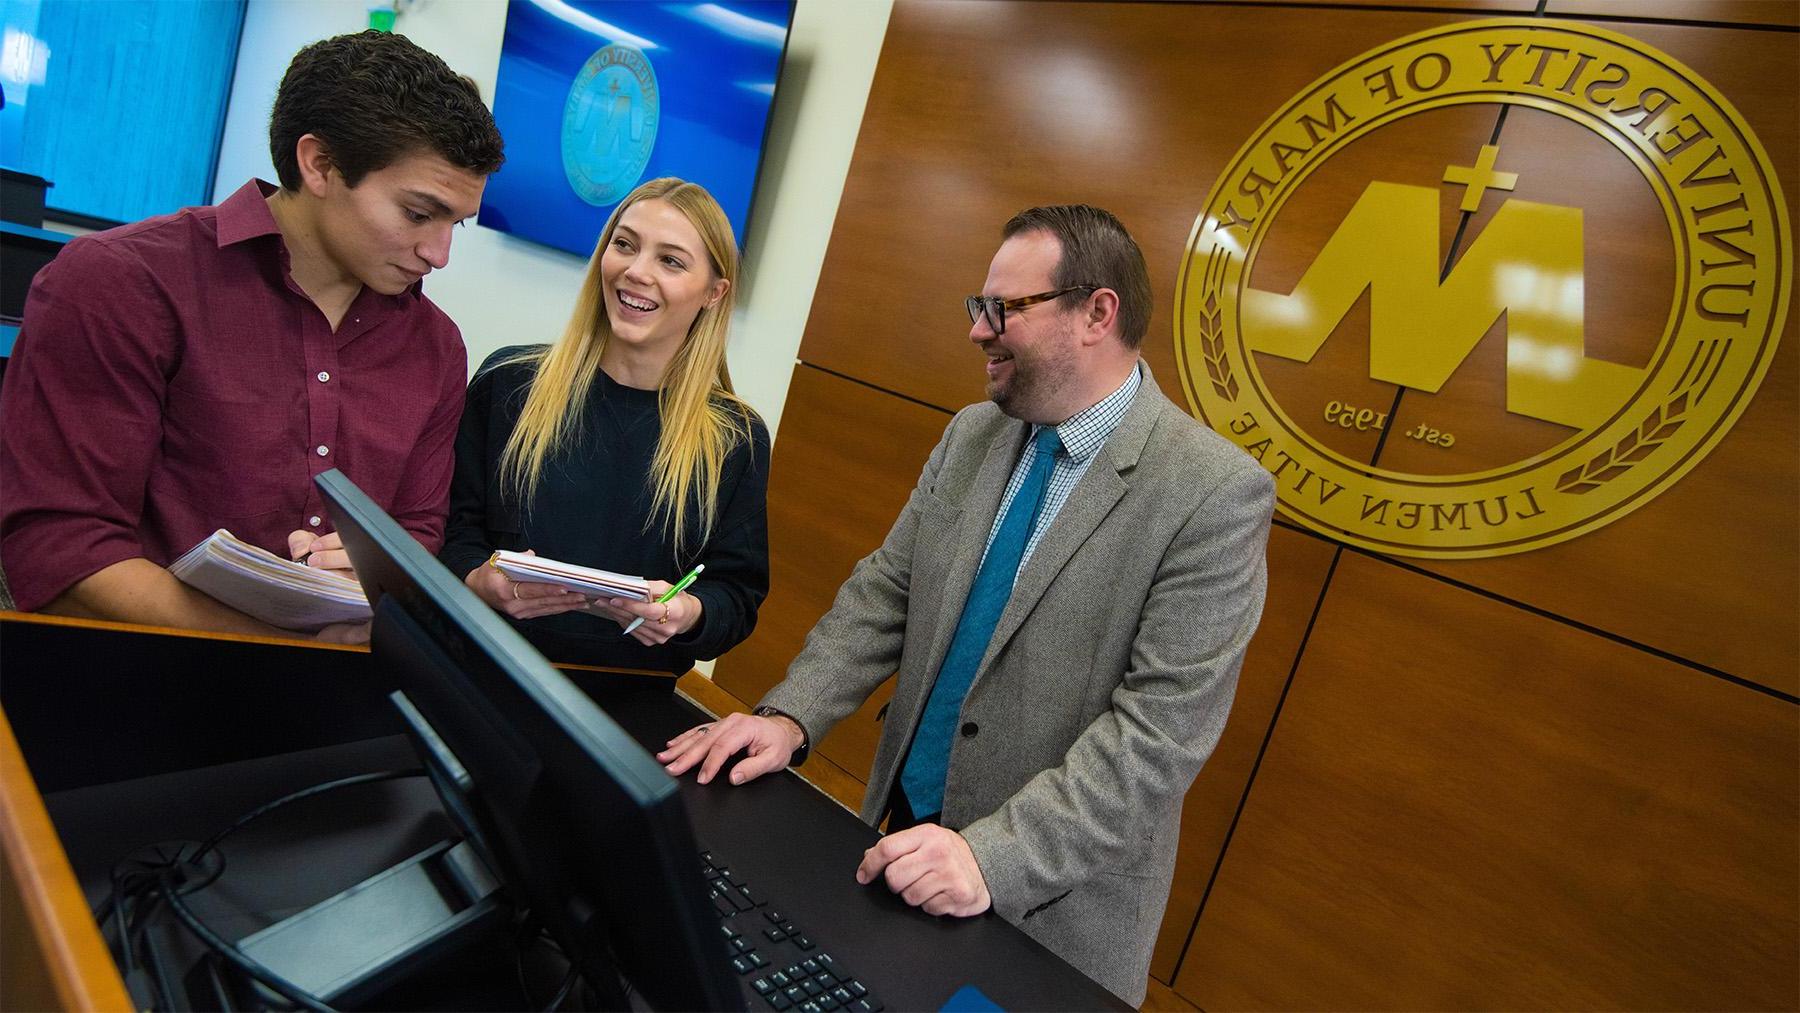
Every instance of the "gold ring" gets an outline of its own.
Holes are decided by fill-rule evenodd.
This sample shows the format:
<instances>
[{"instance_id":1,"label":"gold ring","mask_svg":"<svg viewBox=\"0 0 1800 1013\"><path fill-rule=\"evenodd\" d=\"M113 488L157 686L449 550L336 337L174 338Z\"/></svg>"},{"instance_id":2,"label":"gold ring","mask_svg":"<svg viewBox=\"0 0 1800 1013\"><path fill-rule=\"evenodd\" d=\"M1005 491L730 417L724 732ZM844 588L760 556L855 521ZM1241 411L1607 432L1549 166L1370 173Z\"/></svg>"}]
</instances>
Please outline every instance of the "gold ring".
<instances>
[{"instance_id":1,"label":"gold ring","mask_svg":"<svg viewBox=\"0 0 1800 1013\"><path fill-rule=\"evenodd\" d=\"M662 615L655 620L657 624L665 624L669 616L670 608L670 604L665 602Z\"/></svg>"},{"instance_id":2,"label":"gold ring","mask_svg":"<svg viewBox=\"0 0 1800 1013\"><path fill-rule=\"evenodd\" d=\"M516 581L508 581L511 585L513 596L516 601L522 600L519 590L519 583Z\"/></svg>"}]
</instances>

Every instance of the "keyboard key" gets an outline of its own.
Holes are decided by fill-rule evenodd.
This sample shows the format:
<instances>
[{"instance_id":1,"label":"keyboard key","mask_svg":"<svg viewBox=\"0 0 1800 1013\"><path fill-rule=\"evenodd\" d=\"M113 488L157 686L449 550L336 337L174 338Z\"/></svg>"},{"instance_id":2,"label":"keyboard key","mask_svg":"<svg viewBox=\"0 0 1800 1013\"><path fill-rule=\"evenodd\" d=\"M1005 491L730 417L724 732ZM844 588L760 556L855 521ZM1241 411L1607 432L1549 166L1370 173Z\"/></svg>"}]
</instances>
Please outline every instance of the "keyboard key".
<instances>
[{"instance_id":1,"label":"keyboard key","mask_svg":"<svg viewBox=\"0 0 1800 1013\"><path fill-rule=\"evenodd\" d=\"M784 989L782 993L791 1001L797 1004L806 1002L809 997L803 987L796 985Z\"/></svg>"},{"instance_id":2,"label":"keyboard key","mask_svg":"<svg viewBox=\"0 0 1800 1013\"><path fill-rule=\"evenodd\" d=\"M885 1008L871 997L860 999L850 1008L858 1013L878 1013Z\"/></svg>"},{"instance_id":3,"label":"keyboard key","mask_svg":"<svg viewBox=\"0 0 1800 1013\"><path fill-rule=\"evenodd\" d=\"M781 929L790 936L799 934L799 930L793 922L789 921L781 924Z\"/></svg>"},{"instance_id":4,"label":"keyboard key","mask_svg":"<svg viewBox=\"0 0 1800 1013\"><path fill-rule=\"evenodd\" d=\"M796 1009L804 1013L823 1013L821 1007L815 1002L809 1000L798 1005Z\"/></svg>"},{"instance_id":5,"label":"keyboard key","mask_svg":"<svg viewBox=\"0 0 1800 1013\"><path fill-rule=\"evenodd\" d=\"M751 906L755 906L761 903L752 893L748 886L740 883L735 886L737 891L743 899L750 903Z\"/></svg>"},{"instance_id":6,"label":"keyboard key","mask_svg":"<svg viewBox=\"0 0 1800 1013\"><path fill-rule=\"evenodd\" d=\"M794 981L785 972L777 971L770 975L770 980L776 987L784 989Z\"/></svg>"},{"instance_id":7,"label":"keyboard key","mask_svg":"<svg viewBox=\"0 0 1800 1013\"><path fill-rule=\"evenodd\" d=\"M754 907L753 903L737 890L732 889L725 895L737 911L747 911Z\"/></svg>"},{"instance_id":8,"label":"keyboard key","mask_svg":"<svg viewBox=\"0 0 1800 1013\"><path fill-rule=\"evenodd\" d=\"M809 979L803 983L805 993L810 997L817 997L826 990L816 982Z\"/></svg>"},{"instance_id":9,"label":"keyboard key","mask_svg":"<svg viewBox=\"0 0 1800 1013\"><path fill-rule=\"evenodd\" d=\"M786 920L785 916L778 911L770 909L765 911L764 915L766 919L778 925Z\"/></svg>"},{"instance_id":10,"label":"keyboard key","mask_svg":"<svg viewBox=\"0 0 1800 1013\"><path fill-rule=\"evenodd\" d=\"M834 964L833 958L827 953L821 951L812 957L821 967L832 968Z\"/></svg>"},{"instance_id":11,"label":"keyboard key","mask_svg":"<svg viewBox=\"0 0 1800 1013\"><path fill-rule=\"evenodd\" d=\"M856 998L861 998L867 995L868 990L859 980L851 979L844 983L844 987Z\"/></svg>"},{"instance_id":12,"label":"keyboard key","mask_svg":"<svg viewBox=\"0 0 1800 1013\"><path fill-rule=\"evenodd\" d=\"M778 1013L782 1013L792 1007L792 1002L786 998L784 994L778 991L772 992L764 997L772 1009Z\"/></svg>"},{"instance_id":13,"label":"keyboard key","mask_svg":"<svg viewBox=\"0 0 1800 1013\"><path fill-rule=\"evenodd\" d=\"M771 992L775 991L775 985L766 977L759 977L752 983L752 987L760 994L765 996Z\"/></svg>"},{"instance_id":14,"label":"keyboard key","mask_svg":"<svg viewBox=\"0 0 1800 1013\"><path fill-rule=\"evenodd\" d=\"M816 960L810 958L801 962L800 967L805 973L809 977L818 973L822 969Z\"/></svg>"},{"instance_id":15,"label":"keyboard key","mask_svg":"<svg viewBox=\"0 0 1800 1013\"><path fill-rule=\"evenodd\" d=\"M842 1005L850 1005L856 997L849 992L846 987L840 986L831 990L831 995ZM758 992L766 992L768 989L759 988Z\"/></svg>"},{"instance_id":16,"label":"keyboard key","mask_svg":"<svg viewBox=\"0 0 1800 1013\"><path fill-rule=\"evenodd\" d=\"M753 965L744 956L732 957L731 964L736 971L741 974L745 974L755 969Z\"/></svg>"},{"instance_id":17,"label":"keyboard key","mask_svg":"<svg viewBox=\"0 0 1800 1013\"><path fill-rule=\"evenodd\" d=\"M763 934L772 942L779 942L788 936L778 928L772 926L763 930Z\"/></svg>"},{"instance_id":18,"label":"keyboard key","mask_svg":"<svg viewBox=\"0 0 1800 1013\"><path fill-rule=\"evenodd\" d=\"M747 953L753 949L753 944L747 939L742 936L737 936L731 939L731 945L736 952L741 953Z\"/></svg>"},{"instance_id":19,"label":"keyboard key","mask_svg":"<svg viewBox=\"0 0 1800 1013\"><path fill-rule=\"evenodd\" d=\"M786 975L797 983L810 976L798 964L794 964L785 969Z\"/></svg>"},{"instance_id":20,"label":"keyboard key","mask_svg":"<svg viewBox=\"0 0 1800 1013\"><path fill-rule=\"evenodd\" d=\"M710 893L709 899L720 917L728 917L736 913L737 908L729 899L715 891Z\"/></svg>"},{"instance_id":21,"label":"keyboard key","mask_svg":"<svg viewBox=\"0 0 1800 1013\"><path fill-rule=\"evenodd\" d=\"M840 1005L833 997L827 994L819 997L815 1000L821 1010L828 1011L832 1011L838 1009Z\"/></svg>"},{"instance_id":22,"label":"keyboard key","mask_svg":"<svg viewBox=\"0 0 1800 1013\"><path fill-rule=\"evenodd\" d=\"M744 955L750 960L754 967L759 969L768 965L769 961L762 954L752 951Z\"/></svg>"},{"instance_id":23,"label":"keyboard key","mask_svg":"<svg viewBox=\"0 0 1800 1013\"><path fill-rule=\"evenodd\" d=\"M839 980L828 971L821 971L812 978L811 980L819 984L828 991L835 987L839 984Z\"/></svg>"},{"instance_id":24,"label":"keyboard key","mask_svg":"<svg viewBox=\"0 0 1800 1013\"><path fill-rule=\"evenodd\" d=\"M794 936L795 943L804 951L813 950L817 944L808 937L804 935Z\"/></svg>"}]
</instances>

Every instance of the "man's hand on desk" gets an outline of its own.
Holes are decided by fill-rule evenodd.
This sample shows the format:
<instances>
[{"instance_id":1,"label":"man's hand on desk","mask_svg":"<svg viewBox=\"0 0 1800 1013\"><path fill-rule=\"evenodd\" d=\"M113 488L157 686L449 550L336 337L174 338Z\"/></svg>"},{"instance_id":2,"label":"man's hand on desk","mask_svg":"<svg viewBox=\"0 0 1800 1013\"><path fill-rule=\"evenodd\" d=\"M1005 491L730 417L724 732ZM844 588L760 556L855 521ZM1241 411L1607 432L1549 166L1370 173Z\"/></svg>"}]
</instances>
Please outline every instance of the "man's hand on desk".
<instances>
[{"instance_id":1,"label":"man's hand on desk","mask_svg":"<svg viewBox=\"0 0 1800 1013\"><path fill-rule=\"evenodd\" d=\"M350 560L337 531L320 536L305 530L295 530L287 536L290 558L315 569L325 569L355 580L355 574Z\"/></svg>"},{"instance_id":2,"label":"man's hand on desk","mask_svg":"<svg viewBox=\"0 0 1800 1013\"><path fill-rule=\"evenodd\" d=\"M757 777L785 768L793 754L804 742L804 732L796 722L784 716L767 718L738 712L718 721L696 726L668 741L666 749L656 755L670 774L680 775L699 765L698 782L704 784L710 782L734 754L744 752L745 756L730 773L731 784L743 784Z\"/></svg>"},{"instance_id":3,"label":"man's hand on desk","mask_svg":"<svg viewBox=\"0 0 1800 1013\"><path fill-rule=\"evenodd\" d=\"M883 877L889 889L908 903L930 914L968 917L984 913L991 905L991 898L979 866L967 841L956 832L935 824L923 824L887 836L867 851L855 874L859 883L866 884Z\"/></svg>"}]
</instances>

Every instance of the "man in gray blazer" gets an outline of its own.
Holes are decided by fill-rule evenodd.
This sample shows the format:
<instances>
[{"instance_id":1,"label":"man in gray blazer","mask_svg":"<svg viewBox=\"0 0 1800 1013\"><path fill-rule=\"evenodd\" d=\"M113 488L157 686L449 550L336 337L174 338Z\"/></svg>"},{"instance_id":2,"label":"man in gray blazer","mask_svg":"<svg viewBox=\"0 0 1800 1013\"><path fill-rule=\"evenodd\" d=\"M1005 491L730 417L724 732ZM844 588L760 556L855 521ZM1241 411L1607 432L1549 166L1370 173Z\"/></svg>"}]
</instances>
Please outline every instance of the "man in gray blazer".
<instances>
[{"instance_id":1,"label":"man in gray blazer","mask_svg":"<svg viewBox=\"0 0 1800 1013\"><path fill-rule=\"evenodd\" d=\"M981 295L968 300L972 341L986 356L989 402L965 408L953 418L885 542L858 565L786 674L751 715L736 715L683 732L658 756L674 774L694 768L706 783L738 752L748 753L730 772L736 784L789 765L897 670L899 674L860 815L873 825L888 817L888 832L855 871L934 915L972 916L993 909L1133 1005L1140 1004L1175 861L1183 796L1222 734L1245 650L1260 619L1266 583L1265 549L1274 496L1270 473L1166 399L1137 355L1151 314L1150 285L1139 248L1112 214L1084 205L1027 209L1008 222Z\"/></svg>"}]
</instances>

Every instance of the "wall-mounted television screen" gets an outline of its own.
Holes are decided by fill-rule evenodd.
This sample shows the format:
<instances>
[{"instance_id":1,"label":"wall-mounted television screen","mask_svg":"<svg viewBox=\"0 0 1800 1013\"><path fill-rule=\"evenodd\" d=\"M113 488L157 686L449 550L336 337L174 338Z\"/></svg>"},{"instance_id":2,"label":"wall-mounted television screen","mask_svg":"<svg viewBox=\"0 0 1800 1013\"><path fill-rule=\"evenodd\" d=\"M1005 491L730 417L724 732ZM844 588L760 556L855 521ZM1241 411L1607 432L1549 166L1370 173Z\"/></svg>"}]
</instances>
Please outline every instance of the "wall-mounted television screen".
<instances>
[{"instance_id":1,"label":"wall-mounted television screen","mask_svg":"<svg viewBox=\"0 0 1800 1013\"><path fill-rule=\"evenodd\" d=\"M717 0L708 3L598 2L591 0L510 0L494 102L495 118L506 142L506 164L487 183L478 223L584 256L590 255L608 215L639 182L673 175L705 185L724 208L741 245L764 148L769 116L793 12L793 0Z\"/></svg>"}]
</instances>

